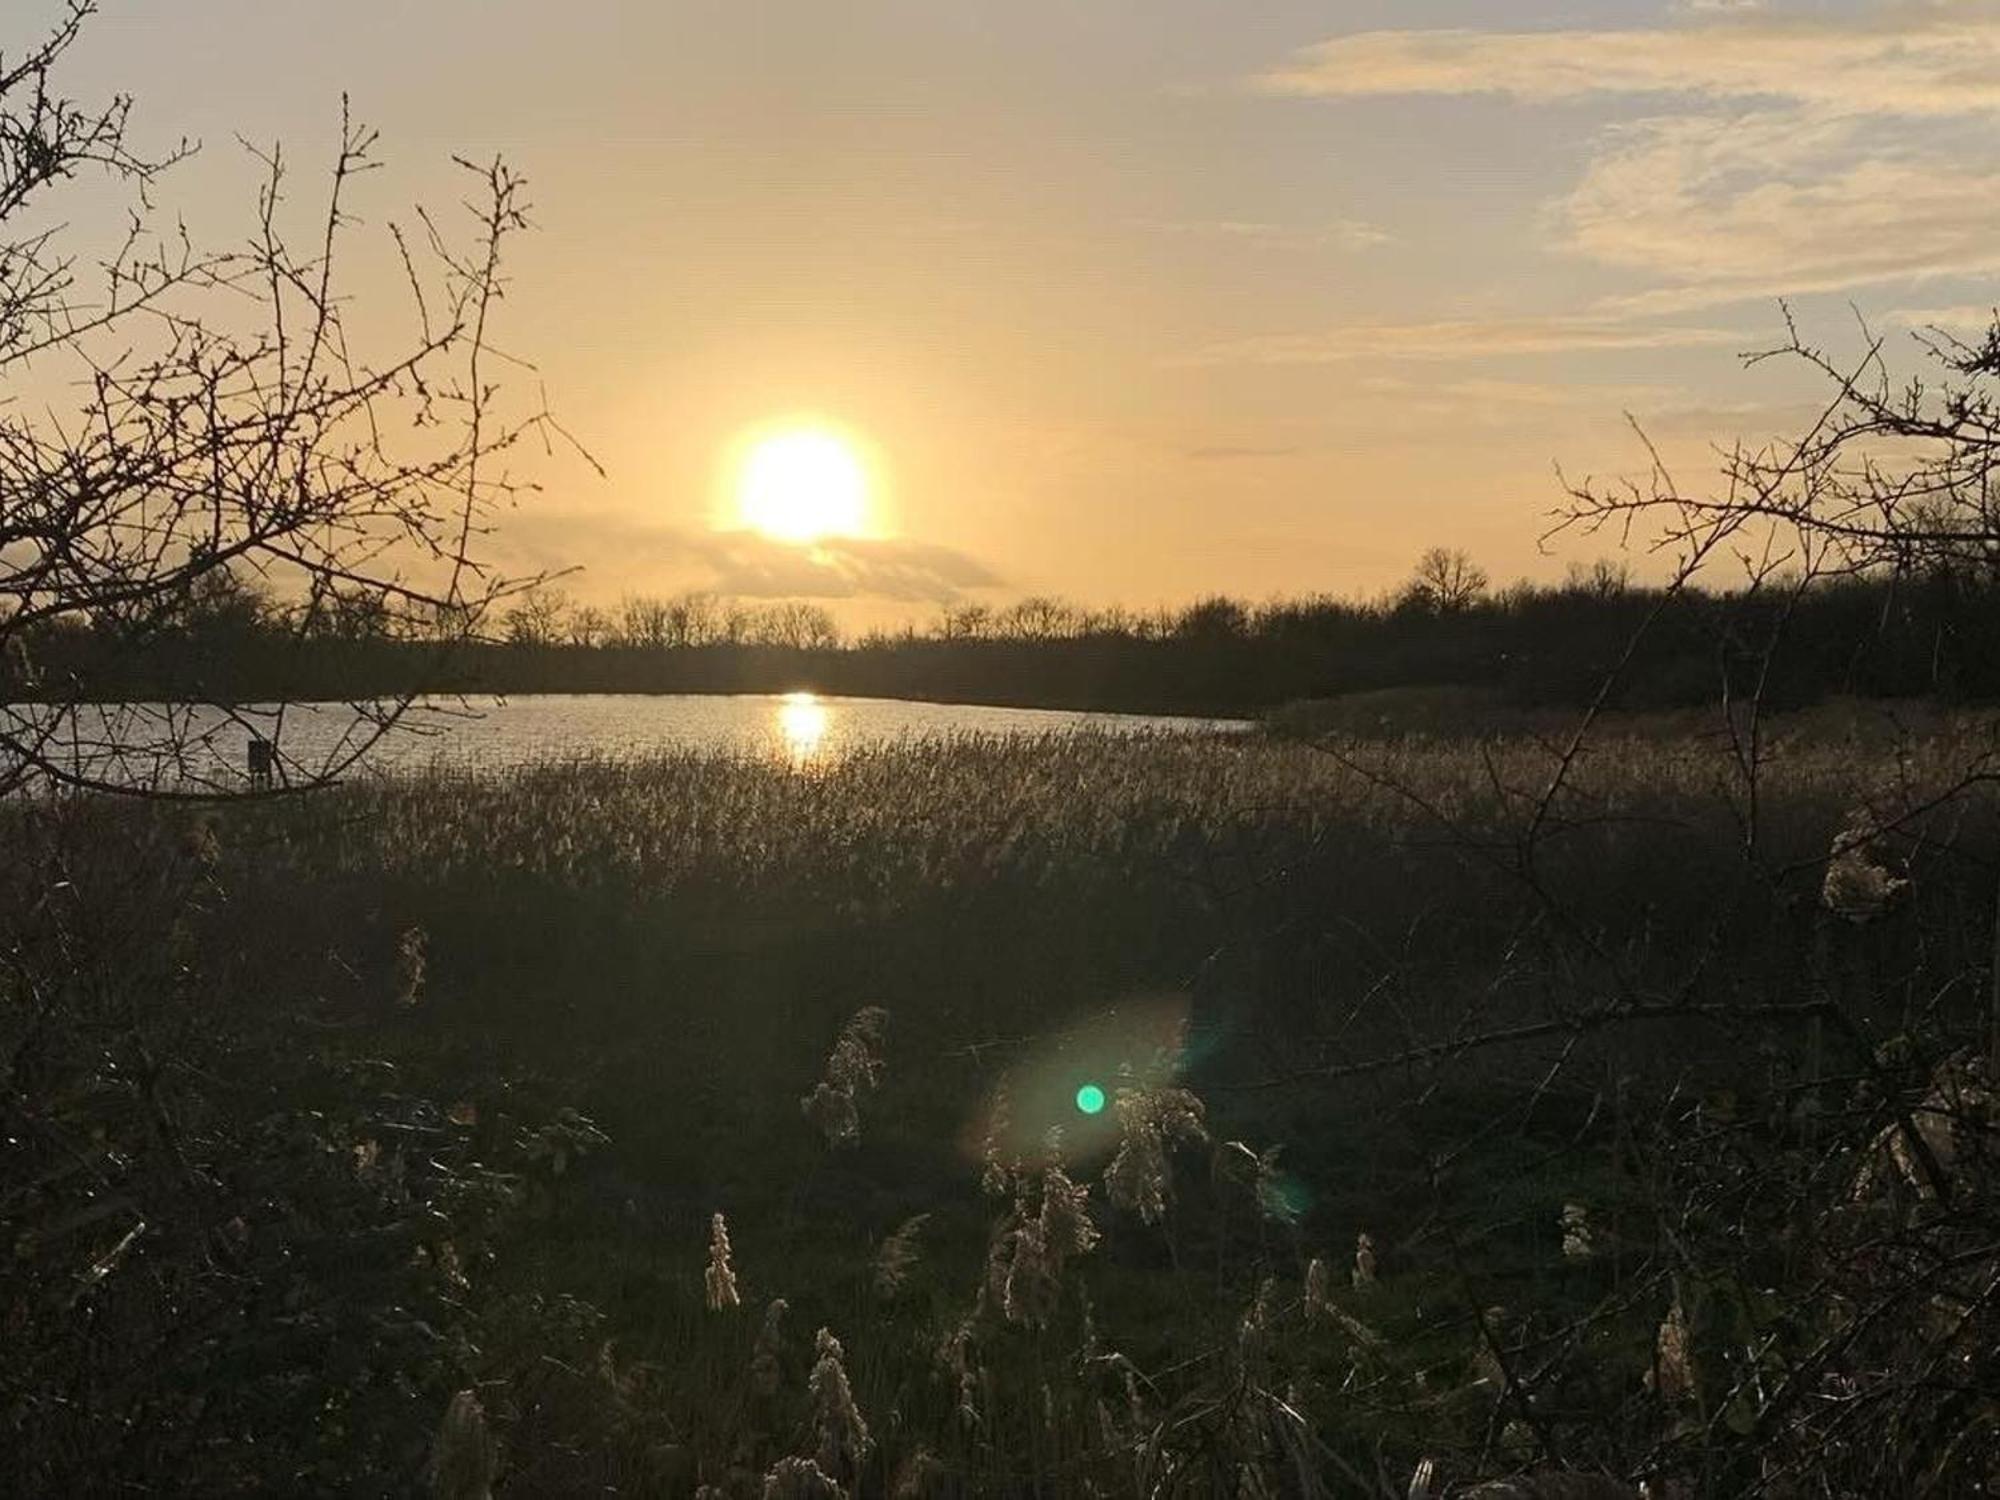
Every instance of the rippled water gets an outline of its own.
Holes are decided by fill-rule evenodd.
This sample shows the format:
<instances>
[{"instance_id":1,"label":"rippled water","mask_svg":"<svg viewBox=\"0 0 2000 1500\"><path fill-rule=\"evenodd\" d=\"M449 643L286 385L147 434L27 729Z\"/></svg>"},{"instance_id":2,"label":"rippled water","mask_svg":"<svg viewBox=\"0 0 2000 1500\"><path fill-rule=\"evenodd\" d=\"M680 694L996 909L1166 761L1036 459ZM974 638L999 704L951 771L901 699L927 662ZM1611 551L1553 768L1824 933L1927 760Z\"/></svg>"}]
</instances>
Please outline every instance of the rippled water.
<instances>
[{"instance_id":1,"label":"rippled water","mask_svg":"<svg viewBox=\"0 0 2000 1500\"><path fill-rule=\"evenodd\" d=\"M1227 731L1244 727L1237 721L992 707L793 693L786 695L531 695L503 699L431 700L415 706L398 728L376 740L354 770L405 771L440 765L494 772L533 762L580 757L629 758L659 752L700 751L775 759L797 766L822 764L860 747L960 736ZM291 704L284 709L248 708L229 715L214 709L172 705L131 705L83 710L54 755L101 781L241 786L253 735L275 741L280 779L307 779L344 764L374 738L371 725L348 704Z\"/></svg>"}]
</instances>

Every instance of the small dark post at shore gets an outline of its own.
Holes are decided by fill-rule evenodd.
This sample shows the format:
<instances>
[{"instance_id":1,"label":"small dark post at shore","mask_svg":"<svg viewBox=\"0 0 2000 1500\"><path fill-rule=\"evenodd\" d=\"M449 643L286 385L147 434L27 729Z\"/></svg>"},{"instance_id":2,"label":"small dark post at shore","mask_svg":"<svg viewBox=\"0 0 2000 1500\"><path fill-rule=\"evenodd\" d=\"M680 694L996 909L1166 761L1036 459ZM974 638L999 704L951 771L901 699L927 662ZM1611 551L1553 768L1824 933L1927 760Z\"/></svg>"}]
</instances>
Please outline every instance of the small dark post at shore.
<instances>
[{"instance_id":1,"label":"small dark post at shore","mask_svg":"<svg viewBox=\"0 0 2000 1500\"><path fill-rule=\"evenodd\" d=\"M247 742L247 766L249 778L253 787L264 788L271 784L275 759L275 744L262 736L252 734Z\"/></svg>"}]
</instances>

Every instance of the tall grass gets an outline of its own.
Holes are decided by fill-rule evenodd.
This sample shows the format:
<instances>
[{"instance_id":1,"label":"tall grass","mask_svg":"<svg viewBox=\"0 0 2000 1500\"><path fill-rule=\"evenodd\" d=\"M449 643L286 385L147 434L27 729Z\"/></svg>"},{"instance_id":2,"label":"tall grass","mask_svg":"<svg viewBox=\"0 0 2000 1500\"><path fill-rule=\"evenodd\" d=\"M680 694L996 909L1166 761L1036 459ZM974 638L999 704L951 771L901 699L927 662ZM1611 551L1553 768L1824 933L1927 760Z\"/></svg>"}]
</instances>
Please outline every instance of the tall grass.
<instances>
[{"instance_id":1,"label":"tall grass","mask_svg":"<svg viewBox=\"0 0 2000 1500\"><path fill-rule=\"evenodd\" d=\"M1693 736L1599 740L1547 800L1556 752L1531 738L1322 743L1174 738L956 742L869 750L816 769L701 757L540 766L503 780L435 774L205 817L88 805L7 816L69 819L67 877L94 887L138 829L201 849L203 1011L218 1028L279 1007L292 1036L330 1069L436 1099L432 1156L504 1167L504 1223L424 1262L465 1324L405 1412L447 1470L519 1495L614 1483L630 1494L1400 1494L1421 1457L1459 1475L1561 1463L1731 1492L1781 1443L1746 1411L1736 1357L1725 1288L1750 1275L1822 1276L1816 1250L1759 1227L1748 1267L1709 1247L1711 1216L1749 1181L1818 1182L1879 1130L1883 1090L1917 1085L1969 1023L1990 934L1991 809L1975 797L1927 807L1978 749L1944 732L1892 748L1782 734L1760 774L1752 823L1727 743ZM1867 856L1907 885L1864 923L1825 911L1826 868L1860 804L1878 809ZM1774 1015L1833 992L1887 1059L1859 1072L1850 1048ZM414 1160L375 1109L342 1136L371 1193ZM1771 1338L1766 1357L1796 1359L1818 1334L1803 1325ZM18 926L46 891L25 876L7 898ZM1525 866L1517 831L1541 806L1541 834ZM1109 1104L1095 1115L1075 1104L1084 1081ZM1608 1024L1610 999L1645 1018Z\"/></svg>"}]
</instances>

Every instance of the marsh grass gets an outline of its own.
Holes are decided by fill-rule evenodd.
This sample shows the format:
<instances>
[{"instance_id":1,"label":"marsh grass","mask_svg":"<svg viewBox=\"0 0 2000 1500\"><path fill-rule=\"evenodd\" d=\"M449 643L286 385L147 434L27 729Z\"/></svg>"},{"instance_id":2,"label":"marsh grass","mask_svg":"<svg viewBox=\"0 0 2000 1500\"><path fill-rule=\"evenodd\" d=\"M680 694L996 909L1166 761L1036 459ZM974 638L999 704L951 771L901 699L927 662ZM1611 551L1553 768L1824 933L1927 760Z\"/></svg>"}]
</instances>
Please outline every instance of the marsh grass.
<instances>
[{"instance_id":1,"label":"marsh grass","mask_svg":"<svg viewBox=\"0 0 2000 1500\"><path fill-rule=\"evenodd\" d=\"M1613 985L1727 1008L1839 991L1882 1043L1903 1039L1914 1098L1964 1021L1990 941L1992 809L1976 797L1903 821L1978 748L1943 733L1887 752L1834 739L1777 740L1748 842L1723 742L1691 736L1598 741L1574 768L1527 888L1507 858L1509 832L1547 784L1552 751L1533 739L975 741L863 751L816 771L700 757L541 766L504 781L439 774L203 817L86 804L5 814L30 842L61 820L66 878L94 885L137 836L175 854L215 915L189 934L203 1026L220 1033L265 1013L332 1071L387 1067L458 1162L505 1163L492 1230L422 1265L464 1329L403 1398L419 1456L467 1389L497 1450L496 1494L557 1494L613 1482L629 1493L1151 1494L1399 1492L1422 1455L1463 1476L1557 1460L1712 1481L1760 1460L1700 1457L1740 1396L1722 1282L1667 1274L1662 1217L1688 1174L1719 1151L1806 1179L1829 1140L1864 1130L1850 1059L1809 1073L1794 1036L1760 1023L1662 1018L1460 1049L1452 1040L1586 1014ZM1878 809L1865 850L1886 895L1867 921L1824 921L1820 895L1856 806ZM1077 1057L1105 1063L1112 1108L1093 1125L1045 1075ZM1809 1276L1805 1251L1775 1238L1745 1274ZM1172 1069L1156 1067L1159 1013L1186 1021ZM24 874L6 896L20 927L44 890Z\"/></svg>"}]
</instances>

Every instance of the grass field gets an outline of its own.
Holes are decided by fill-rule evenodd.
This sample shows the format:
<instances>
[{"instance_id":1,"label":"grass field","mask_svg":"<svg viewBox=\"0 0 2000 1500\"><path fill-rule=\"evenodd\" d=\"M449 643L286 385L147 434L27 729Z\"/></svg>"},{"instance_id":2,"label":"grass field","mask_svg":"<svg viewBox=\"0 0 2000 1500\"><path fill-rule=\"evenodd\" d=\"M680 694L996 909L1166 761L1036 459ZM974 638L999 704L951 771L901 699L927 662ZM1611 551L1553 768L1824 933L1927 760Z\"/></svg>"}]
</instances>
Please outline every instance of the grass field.
<instances>
[{"instance_id":1,"label":"grass field","mask_svg":"<svg viewBox=\"0 0 2000 1500\"><path fill-rule=\"evenodd\" d=\"M566 1494L905 1494L1401 1494L1420 1456L1461 1477L1557 1465L1706 1494L1746 1492L1765 1470L1886 1461L1863 1415L1830 1438L1794 1389L1894 1367L1856 1328L1852 1211L1884 1128L1986 1035L1996 835L1982 787L1933 806L1983 749L1969 728L1903 741L1815 727L1772 737L1752 787L1724 737L1598 735L1548 794L1561 747L1533 739L977 741L869 752L817 770L695 758L358 785L310 799L207 811L79 805L10 812L11 983L50 1003L12 1010L14 1181L3 1219L22 1249L7 1301L18 1357L0 1395L31 1491L170 1471L216 1494L284 1481L304 1492ZM1907 1192L1879 1243L1990 1269ZM1827 866L1844 829L1885 899L1849 917L1827 911ZM1984 1437L1938 1461L1943 1494L1986 1455ZM1988 1325L1980 1303L1930 1353ZM1950 1419L1990 1434L1986 1395Z\"/></svg>"}]
</instances>

